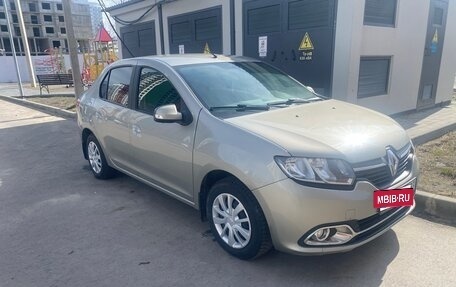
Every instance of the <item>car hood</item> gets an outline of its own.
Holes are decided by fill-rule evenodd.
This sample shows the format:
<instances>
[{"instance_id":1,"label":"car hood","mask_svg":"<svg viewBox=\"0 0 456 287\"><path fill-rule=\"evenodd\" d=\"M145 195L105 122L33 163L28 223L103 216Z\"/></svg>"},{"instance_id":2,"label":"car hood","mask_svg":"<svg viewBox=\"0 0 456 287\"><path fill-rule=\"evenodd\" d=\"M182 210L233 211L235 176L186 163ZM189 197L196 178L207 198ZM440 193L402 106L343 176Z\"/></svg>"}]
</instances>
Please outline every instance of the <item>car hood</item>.
<instances>
[{"instance_id":1,"label":"car hood","mask_svg":"<svg viewBox=\"0 0 456 287\"><path fill-rule=\"evenodd\" d=\"M227 119L226 121L275 143L285 149L293 156L300 156L341 158L353 163L369 160L385 156L387 145L397 150L408 144L410 140L403 128L389 117L374 111L351 104L335 100L322 101L310 103Z\"/></svg>"}]
</instances>

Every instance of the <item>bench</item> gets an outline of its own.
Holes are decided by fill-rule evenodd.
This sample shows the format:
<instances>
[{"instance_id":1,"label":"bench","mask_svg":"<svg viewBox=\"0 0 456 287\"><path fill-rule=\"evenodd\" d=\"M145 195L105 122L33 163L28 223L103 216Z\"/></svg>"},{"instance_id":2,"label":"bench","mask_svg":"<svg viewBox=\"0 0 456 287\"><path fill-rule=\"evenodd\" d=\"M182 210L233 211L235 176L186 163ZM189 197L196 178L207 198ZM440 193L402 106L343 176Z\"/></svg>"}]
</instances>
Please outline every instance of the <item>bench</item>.
<instances>
[{"instance_id":1,"label":"bench","mask_svg":"<svg viewBox=\"0 0 456 287\"><path fill-rule=\"evenodd\" d=\"M39 81L40 91L40 95L42 95L42 89L45 88L49 95L49 86L52 85L67 85L67 87L71 86L74 84L72 74L43 74L41 75L37 75L38 83Z\"/></svg>"}]
</instances>

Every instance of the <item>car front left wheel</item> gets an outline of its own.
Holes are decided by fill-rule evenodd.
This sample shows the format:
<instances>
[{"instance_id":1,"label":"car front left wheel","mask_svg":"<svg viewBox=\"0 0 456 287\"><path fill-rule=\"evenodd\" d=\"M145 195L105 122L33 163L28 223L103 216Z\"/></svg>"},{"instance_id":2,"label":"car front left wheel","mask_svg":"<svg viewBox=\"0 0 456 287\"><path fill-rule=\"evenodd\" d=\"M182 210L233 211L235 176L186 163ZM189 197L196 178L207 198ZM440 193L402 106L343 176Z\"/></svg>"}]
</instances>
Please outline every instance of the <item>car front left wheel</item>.
<instances>
[{"instance_id":1,"label":"car front left wheel","mask_svg":"<svg viewBox=\"0 0 456 287\"><path fill-rule=\"evenodd\" d=\"M211 230L216 240L225 251L238 258L246 260L256 258L266 253L272 248L272 244L267 223L261 208L253 194L241 183L234 178L229 177L217 182L209 191L206 208Z\"/></svg>"}]
</instances>

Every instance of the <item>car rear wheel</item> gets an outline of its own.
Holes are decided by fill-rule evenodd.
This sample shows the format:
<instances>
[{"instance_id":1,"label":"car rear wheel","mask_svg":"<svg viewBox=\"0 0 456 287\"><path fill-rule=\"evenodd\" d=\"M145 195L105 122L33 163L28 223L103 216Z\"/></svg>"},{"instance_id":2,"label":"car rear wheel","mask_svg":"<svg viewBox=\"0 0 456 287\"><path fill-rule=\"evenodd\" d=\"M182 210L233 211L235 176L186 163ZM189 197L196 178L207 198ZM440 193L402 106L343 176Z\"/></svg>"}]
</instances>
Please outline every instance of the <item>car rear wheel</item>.
<instances>
[{"instance_id":1,"label":"car rear wheel","mask_svg":"<svg viewBox=\"0 0 456 287\"><path fill-rule=\"evenodd\" d=\"M95 177L99 179L107 179L113 177L115 173L114 169L107 165L106 159L99 143L95 136L91 134L87 137L86 146L89 164L92 171Z\"/></svg>"},{"instance_id":2,"label":"car rear wheel","mask_svg":"<svg viewBox=\"0 0 456 287\"><path fill-rule=\"evenodd\" d=\"M250 191L242 184L234 178L226 178L216 183L210 190L207 202L207 213L211 230L216 240L221 246L225 250L232 255L241 259L247 260L256 258L268 252L272 247L269 231L265 217L256 199Z\"/></svg>"}]
</instances>

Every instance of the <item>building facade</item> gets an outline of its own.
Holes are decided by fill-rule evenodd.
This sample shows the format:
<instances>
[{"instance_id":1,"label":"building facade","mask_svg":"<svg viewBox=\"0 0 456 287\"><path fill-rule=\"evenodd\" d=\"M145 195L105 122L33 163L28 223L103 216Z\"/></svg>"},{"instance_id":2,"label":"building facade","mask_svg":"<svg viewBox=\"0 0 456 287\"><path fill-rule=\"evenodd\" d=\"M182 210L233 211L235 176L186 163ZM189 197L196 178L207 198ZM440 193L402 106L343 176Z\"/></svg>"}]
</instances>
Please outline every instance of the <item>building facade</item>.
<instances>
[{"instance_id":1,"label":"building facade","mask_svg":"<svg viewBox=\"0 0 456 287\"><path fill-rule=\"evenodd\" d=\"M97 3L95 3L89 2L89 6L91 19L92 33L92 34L94 38L97 34L99 30L103 25L103 21L102 12L100 5Z\"/></svg>"},{"instance_id":2,"label":"building facade","mask_svg":"<svg viewBox=\"0 0 456 287\"><path fill-rule=\"evenodd\" d=\"M61 0L20 0L29 45L32 55L39 55L46 54L50 49L57 48L62 48L63 51L68 51L68 44L66 34L65 17ZM9 15L13 25L13 34L16 51L21 55L24 51L18 19L17 13L14 0L0 0L0 48L5 50L6 55L11 54L12 50L8 32L8 26L5 15L6 11L9 11ZM73 25L76 37L81 51L87 50L89 46L89 40L93 38L91 11L89 3L85 0L72 1ZM8 9L4 9L6 4L8 4Z\"/></svg>"},{"instance_id":3,"label":"building facade","mask_svg":"<svg viewBox=\"0 0 456 287\"><path fill-rule=\"evenodd\" d=\"M120 47L120 57L127 57L160 54L203 52L207 46L212 52L230 55L241 55L261 59L289 73L304 84L311 86L318 92L330 97L358 104L389 114L447 104L451 99L456 67L456 1L448 0L230 0L200 1L196 0L158 1L152 0L146 1L133 0L108 8L109 13L116 19L116 26L125 44Z\"/></svg>"}]
</instances>

